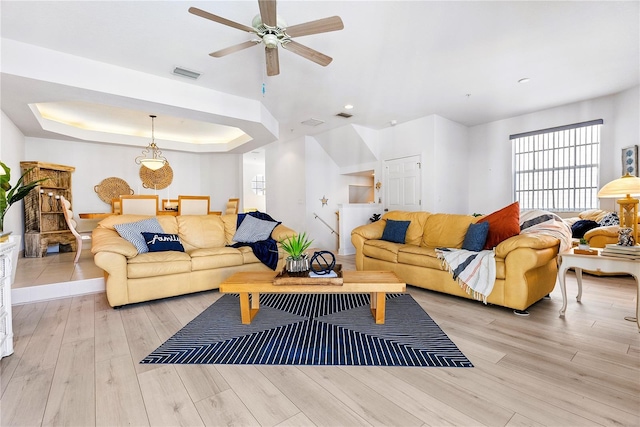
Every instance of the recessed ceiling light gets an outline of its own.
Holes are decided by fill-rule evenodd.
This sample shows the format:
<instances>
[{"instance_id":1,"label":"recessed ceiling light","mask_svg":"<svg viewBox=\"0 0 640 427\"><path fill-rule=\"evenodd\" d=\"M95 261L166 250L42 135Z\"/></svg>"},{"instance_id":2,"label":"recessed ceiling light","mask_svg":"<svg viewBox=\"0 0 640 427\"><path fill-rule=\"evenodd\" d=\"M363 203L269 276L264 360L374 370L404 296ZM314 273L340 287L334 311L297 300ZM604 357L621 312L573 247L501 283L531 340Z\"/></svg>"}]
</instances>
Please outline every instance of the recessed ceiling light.
<instances>
[{"instance_id":1,"label":"recessed ceiling light","mask_svg":"<svg viewBox=\"0 0 640 427\"><path fill-rule=\"evenodd\" d=\"M520 78L522 79L518 80L518 83L526 83L530 82L530 78Z\"/></svg>"},{"instance_id":2,"label":"recessed ceiling light","mask_svg":"<svg viewBox=\"0 0 640 427\"><path fill-rule=\"evenodd\" d=\"M347 104L343 107L348 110L355 108L354 107L354 106L350 104Z\"/></svg>"}]
</instances>

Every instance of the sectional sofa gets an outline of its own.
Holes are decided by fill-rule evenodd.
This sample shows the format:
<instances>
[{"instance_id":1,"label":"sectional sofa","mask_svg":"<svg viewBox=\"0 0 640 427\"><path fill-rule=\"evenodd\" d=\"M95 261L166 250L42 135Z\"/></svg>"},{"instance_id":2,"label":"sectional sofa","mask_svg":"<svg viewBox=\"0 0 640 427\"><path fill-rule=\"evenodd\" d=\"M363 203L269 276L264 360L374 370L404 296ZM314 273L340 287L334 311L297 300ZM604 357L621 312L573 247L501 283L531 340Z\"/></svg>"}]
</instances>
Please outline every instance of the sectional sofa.
<instances>
[{"instance_id":1,"label":"sectional sofa","mask_svg":"<svg viewBox=\"0 0 640 427\"><path fill-rule=\"evenodd\" d=\"M270 271L268 267L259 260L250 246L229 247L235 234L238 214L215 215L161 216L153 217L134 215L113 215L101 221L92 234L92 248L95 264L105 271L106 294L109 303L112 307L218 288L220 283L235 272L244 271ZM131 224L146 220L154 217L165 234L175 236L166 244L175 244L178 238L183 250L164 250L140 253L134 244L122 237L116 229L119 224ZM279 223L270 234L274 240L279 241L295 234L293 230ZM284 264L283 251L277 250L277 270L282 269Z\"/></svg>"}]
</instances>

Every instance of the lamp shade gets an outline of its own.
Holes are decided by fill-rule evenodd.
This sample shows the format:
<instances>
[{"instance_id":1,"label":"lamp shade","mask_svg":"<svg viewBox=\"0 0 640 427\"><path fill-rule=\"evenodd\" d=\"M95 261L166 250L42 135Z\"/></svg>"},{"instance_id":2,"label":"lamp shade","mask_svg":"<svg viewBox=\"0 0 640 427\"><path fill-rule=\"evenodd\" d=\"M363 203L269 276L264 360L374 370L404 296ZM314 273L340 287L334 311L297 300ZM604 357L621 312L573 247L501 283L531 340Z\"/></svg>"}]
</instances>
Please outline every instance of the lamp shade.
<instances>
[{"instance_id":1,"label":"lamp shade","mask_svg":"<svg viewBox=\"0 0 640 427\"><path fill-rule=\"evenodd\" d=\"M142 159L140 162L141 164L149 169L153 170L157 170L161 168L165 165L165 160L160 159L156 158L145 158L147 159Z\"/></svg>"},{"instance_id":2,"label":"lamp shade","mask_svg":"<svg viewBox=\"0 0 640 427\"><path fill-rule=\"evenodd\" d=\"M603 186L598 193L598 197L603 198L618 198L622 196L640 196L640 178L634 176L627 173L626 175L610 182Z\"/></svg>"}]
</instances>

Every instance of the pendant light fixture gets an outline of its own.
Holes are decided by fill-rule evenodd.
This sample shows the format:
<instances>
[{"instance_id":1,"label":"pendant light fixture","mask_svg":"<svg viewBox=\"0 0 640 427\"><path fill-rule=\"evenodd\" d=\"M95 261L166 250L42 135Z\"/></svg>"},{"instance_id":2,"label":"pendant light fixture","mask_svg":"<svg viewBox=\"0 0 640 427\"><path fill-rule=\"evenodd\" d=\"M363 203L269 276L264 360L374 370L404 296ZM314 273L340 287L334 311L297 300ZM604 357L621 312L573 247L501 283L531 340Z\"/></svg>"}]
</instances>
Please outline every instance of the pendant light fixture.
<instances>
[{"instance_id":1,"label":"pendant light fixture","mask_svg":"<svg viewBox=\"0 0 640 427\"><path fill-rule=\"evenodd\" d=\"M141 156L136 157L135 162L152 170L157 170L161 168L168 163L167 159L162 155L162 151L158 148L155 142L154 131L154 120L156 117L154 114L149 116L152 120L152 138L151 142L142 152Z\"/></svg>"}]
</instances>

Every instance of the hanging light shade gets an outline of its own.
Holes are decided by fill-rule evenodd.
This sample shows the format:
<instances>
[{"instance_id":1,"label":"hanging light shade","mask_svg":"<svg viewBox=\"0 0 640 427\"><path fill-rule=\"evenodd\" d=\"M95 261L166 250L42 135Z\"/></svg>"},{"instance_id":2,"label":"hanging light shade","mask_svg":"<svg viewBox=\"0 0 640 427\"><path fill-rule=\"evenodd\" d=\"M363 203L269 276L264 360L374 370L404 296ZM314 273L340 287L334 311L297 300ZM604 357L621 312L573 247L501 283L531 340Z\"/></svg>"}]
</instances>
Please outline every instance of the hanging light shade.
<instances>
[{"instance_id":1,"label":"hanging light shade","mask_svg":"<svg viewBox=\"0 0 640 427\"><path fill-rule=\"evenodd\" d=\"M162 151L158 147L155 142L154 129L154 119L157 117L154 115L150 115L152 122L152 138L151 142L142 152L141 156L136 157L135 162L152 170L157 170L161 168L168 163L167 159L162 155Z\"/></svg>"}]
</instances>

